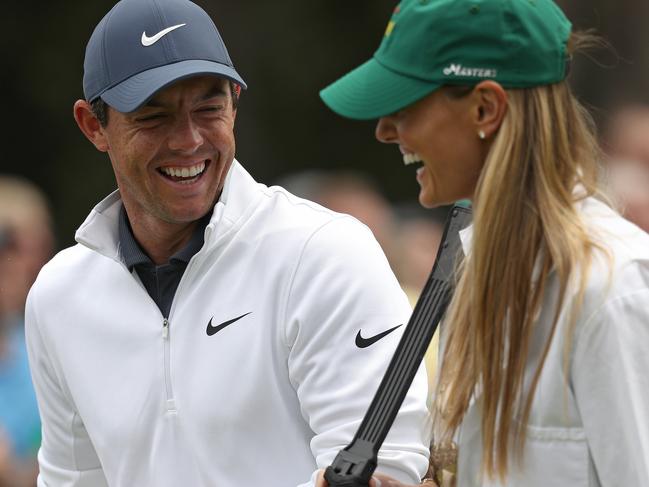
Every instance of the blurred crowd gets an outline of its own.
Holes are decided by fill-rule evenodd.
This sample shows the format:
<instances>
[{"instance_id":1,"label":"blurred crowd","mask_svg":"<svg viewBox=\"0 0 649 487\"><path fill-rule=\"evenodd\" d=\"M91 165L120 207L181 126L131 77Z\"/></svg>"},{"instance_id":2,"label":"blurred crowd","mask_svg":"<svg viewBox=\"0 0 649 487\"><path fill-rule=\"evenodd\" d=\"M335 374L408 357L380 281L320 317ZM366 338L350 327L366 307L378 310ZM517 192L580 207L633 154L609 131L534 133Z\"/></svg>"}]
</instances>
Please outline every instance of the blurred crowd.
<instances>
[{"instance_id":1,"label":"blurred crowd","mask_svg":"<svg viewBox=\"0 0 649 487\"><path fill-rule=\"evenodd\" d=\"M611 117L603 135L602 142L607 158L608 182L610 193L619 210L626 218L645 230L649 233L649 106L632 106L619 108Z\"/></svg>"},{"instance_id":2,"label":"blurred crowd","mask_svg":"<svg viewBox=\"0 0 649 487\"><path fill-rule=\"evenodd\" d=\"M36 403L30 379L24 340L23 312L26 295L40 268L54 253L53 225L47 200L41 191L31 183L18 177L0 175L0 487L18 487L35 486L36 454L40 441L40 425ZM399 205L390 203L376 184L367 175L351 171L336 171L320 170L289 175L276 182L295 194L317 202L335 211L351 214L370 228L383 248L393 270L413 306L432 267L448 209L424 210L415 202ZM649 232L649 106L623 106L610 116L607 126L602 130L605 188L611 201L626 218ZM431 380L435 369L437 344L433 342L425 358Z\"/></svg>"},{"instance_id":3,"label":"blurred crowd","mask_svg":"<svg viewBox=\"0 0 649 487\"><path fill-rule=\"evenodd\" d=\"M25 487L34 485L37 471L36 455L40 442L40 420L31 382L24 337L23 316L26 296L41 267L52 255L54 248L52 225L48 204L43 194L35 185L21 178L0 175L0 487Z\"/></svg>"}]
</instances>

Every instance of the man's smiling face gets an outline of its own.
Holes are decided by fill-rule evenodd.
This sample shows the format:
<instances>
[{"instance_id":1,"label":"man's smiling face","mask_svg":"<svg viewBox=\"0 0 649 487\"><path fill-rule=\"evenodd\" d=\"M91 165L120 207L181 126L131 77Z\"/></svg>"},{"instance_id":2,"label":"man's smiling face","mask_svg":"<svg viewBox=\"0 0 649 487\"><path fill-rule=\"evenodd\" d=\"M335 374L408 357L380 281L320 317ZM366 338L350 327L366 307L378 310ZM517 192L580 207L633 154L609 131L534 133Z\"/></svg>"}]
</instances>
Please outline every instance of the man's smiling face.
<instances>
[{"instance_id":1,"label":"man's smiling face","mask_svg":"<svg viewBox=\"0 0 649 487\"><path fill-rule=\"evenodd\" d=\"M107 125L103 129L109 155L124 204L127 209L131 222L144 219L174 224L184 224L197 220L211 210L217 200L234 157L235 145L233 130L236 113L233 103L229 81L213 76L202 76L179 81L157 93L146 105L134 112L124 114L110 108Z\"/></svg>"}]
</instances>

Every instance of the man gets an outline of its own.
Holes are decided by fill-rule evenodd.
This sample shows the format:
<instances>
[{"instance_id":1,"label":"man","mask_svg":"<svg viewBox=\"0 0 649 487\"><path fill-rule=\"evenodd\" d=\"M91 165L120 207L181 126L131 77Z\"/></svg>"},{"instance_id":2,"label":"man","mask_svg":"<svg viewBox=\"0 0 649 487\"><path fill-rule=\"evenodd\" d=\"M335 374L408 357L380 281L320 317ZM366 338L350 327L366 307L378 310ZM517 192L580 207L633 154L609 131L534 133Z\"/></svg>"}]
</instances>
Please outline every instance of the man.
<instances>
[{"instance_id":1,"label":"man","mask_svg":"<svg viewBox=\"0 0 649 487\"><path fill-rule=\"evenodd\" d=\"M255 182L235 159L234 125L239 89L247 87L233 66L215 26L205 12L187 0L121 0L97 26L85 51L84 99L75 102L74 117L85 136L111 160L119 189L96 206L76 233L77 245L60 253L44 268L30 293L27 314L27 334L33 375L43 422L43 441L40 453L40 486L275 486L314 485L317 469L326 466L352 437L374 393L411 310L372 234L355 220ZM380 454L380 470L405 481L418 481L428 466L425 373L422 369Z\"/></svg>"}]
</instances>

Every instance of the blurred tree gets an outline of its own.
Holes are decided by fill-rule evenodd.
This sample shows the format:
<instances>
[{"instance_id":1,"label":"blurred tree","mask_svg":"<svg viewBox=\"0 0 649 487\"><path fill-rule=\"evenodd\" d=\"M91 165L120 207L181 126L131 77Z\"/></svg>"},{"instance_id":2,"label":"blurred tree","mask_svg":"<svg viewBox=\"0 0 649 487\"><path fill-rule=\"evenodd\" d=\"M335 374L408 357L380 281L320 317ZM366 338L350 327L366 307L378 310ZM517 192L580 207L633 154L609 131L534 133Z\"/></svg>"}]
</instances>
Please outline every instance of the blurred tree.
<instances>
[{"instance_id":1,"label":"blurred tree","mask_svg":"<svg viewBox=\"0 0 649 487\"><path fill-rule=\"evenodd\" d=\"M321 167L350 167L373 172L391 201L414 200L417 186L411 170L399 170L400 158L395 149L373 142L374 122L346 122L327 110L318 98L318 91L343 73L367 59L375 51L396 1L390 0L332 0L271 2L259 0L197 0L213 17L222 34L236 65L250 86L243 96L237 122L238 156L256 178L269 183L294 170ZM1 134L3 151L0 171L25 175L44 188L53 202L60 245L72 245L74 232L94 203L116 186L106 155L96 152L77 129L71 114L73 101L82 96L83 53L93 27L115 2L106 0L69 0L58 2L5 0L5 16L0 36L0 54L4 63L0 85L5 99ZM620 57L602 53L596 56L606 69L589 60L578 62L572 78L580 98L596 110L596 118L601 121L611 106L621 100L646 101L649 82L649 34L643 23L649 16L649 2L630 0L558 0L578 28L594 28L610 40Z\"/></svg>"},{"instance_id":2,"label":"blurred tree","mask_svg":"<svg viewBox=\"0 0 649 487\"><path fill-rule=\"evenodd\" d=\"M614 108L621 104L649 103L649 31L646 27L646 22L649 17L649 2L636 0L558 0L560 4L577 29L592 29L609 42L611 49L600 50L592 54L593 59L578 62L573 78L573 84L581 99L589 104L600 127Z\"/></svg>"}]
</instances>

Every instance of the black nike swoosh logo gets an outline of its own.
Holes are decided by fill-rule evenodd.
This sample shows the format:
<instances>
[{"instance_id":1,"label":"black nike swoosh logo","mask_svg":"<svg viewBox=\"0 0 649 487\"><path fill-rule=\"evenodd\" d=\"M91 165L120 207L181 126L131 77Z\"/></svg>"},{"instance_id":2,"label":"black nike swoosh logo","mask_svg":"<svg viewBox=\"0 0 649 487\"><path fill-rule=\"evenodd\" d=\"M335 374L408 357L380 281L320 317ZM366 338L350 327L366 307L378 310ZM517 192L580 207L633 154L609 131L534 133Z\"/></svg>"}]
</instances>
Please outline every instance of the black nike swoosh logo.
<instances>
[{"instance_id":1,"label":"black nike swoosh logo","mask_svg":"<svg viewBox=\"0 0 649 487\"><path fill-rule=\"evenodd\" d=\"M403 325L401 324L394 327L369 338L362 338L360 329L356 336L355 343L358 348L366 348L370 346Z\"/></svg>"},{"instance_id":2,"label":"black nike swoosh logo","mask_svg":"<svg viewBox=\"0 0 649 487\"><path fill-rule=\"evenodd\" d=\"M246 316L252 312L248 312L240 316L224 322L216 326L212 326L212 317L207 326L206 332L208 336L212 336L222 329L235 322Z\"/></svg>"}]
</instances>

